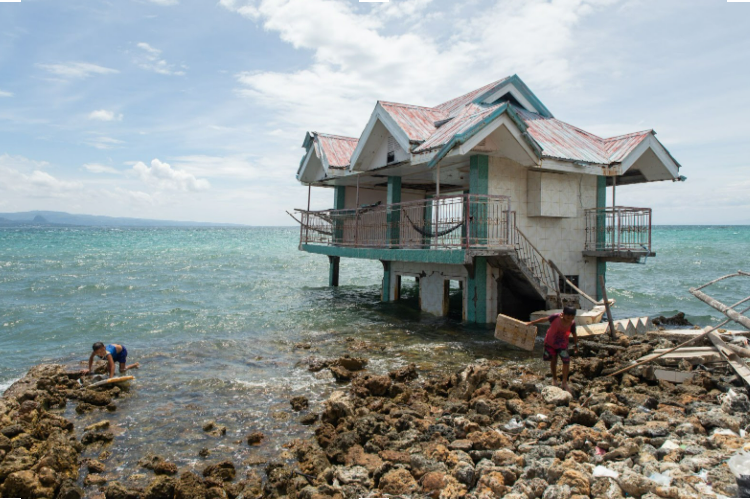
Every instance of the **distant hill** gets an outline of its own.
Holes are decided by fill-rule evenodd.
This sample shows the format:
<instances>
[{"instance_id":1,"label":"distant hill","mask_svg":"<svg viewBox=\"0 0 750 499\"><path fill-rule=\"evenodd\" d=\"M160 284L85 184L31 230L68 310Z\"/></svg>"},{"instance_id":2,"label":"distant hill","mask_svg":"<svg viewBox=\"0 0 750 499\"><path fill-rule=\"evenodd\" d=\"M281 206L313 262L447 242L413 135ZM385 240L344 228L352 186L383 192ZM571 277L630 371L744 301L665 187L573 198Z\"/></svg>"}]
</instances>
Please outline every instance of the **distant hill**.
<instances>
[{"instance_id":1,"label":"distant hill","mask_svg":"<svg viewBox=\"0 0 750 499\"><path fill-rule=\"evenodd\" d=\"M58 227L62 226L115 227L245 227L239 224L231 224L159 220L132 218L100 216L92 215L72 214L64 212L44 211L28 211L30 212L0 213L0 227Z\"/></svg>"}]
</instances>

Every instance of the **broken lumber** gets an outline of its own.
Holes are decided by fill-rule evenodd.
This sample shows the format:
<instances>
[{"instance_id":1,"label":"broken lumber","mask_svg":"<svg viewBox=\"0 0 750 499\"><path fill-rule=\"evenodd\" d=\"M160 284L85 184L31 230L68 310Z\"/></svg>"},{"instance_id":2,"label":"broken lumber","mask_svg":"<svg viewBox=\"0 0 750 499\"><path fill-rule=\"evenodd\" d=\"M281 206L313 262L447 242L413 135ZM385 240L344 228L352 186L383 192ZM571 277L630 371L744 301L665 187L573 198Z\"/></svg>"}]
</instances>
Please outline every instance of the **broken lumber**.
<instances>
[{"instance_id":1,"label":"broken lumber","mask_svg":"<svg viewBox=\"0 0 750 499\"><path fill-rule=\"evenodd\" d=\"M716 334L712 332L707 333L709 339L719 351L727 360L730 365L740 377L744 379L746 383L750 385L750 369L747 365L736 353L729 349L727 344Z\"/></svg>"}]
</instances>

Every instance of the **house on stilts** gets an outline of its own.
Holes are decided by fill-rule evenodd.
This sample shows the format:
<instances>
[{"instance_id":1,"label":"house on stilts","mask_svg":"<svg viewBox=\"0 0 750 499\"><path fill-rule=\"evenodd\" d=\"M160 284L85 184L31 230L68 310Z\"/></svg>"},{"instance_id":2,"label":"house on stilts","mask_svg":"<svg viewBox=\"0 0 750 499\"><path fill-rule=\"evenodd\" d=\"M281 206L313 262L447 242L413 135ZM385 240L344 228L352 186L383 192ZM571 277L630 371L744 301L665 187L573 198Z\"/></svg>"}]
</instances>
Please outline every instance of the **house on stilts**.
<instances>
[{"instance_id":1,"label":"house on stilts","mask_svg":"<svg viewBox=\"0 0 750 499\"><path fill-rule=\"evenodd\" d=\"M398 301L402 276L418 277L421 310L437 315L447 315L450 281L458 281L462 290L462 317L469 323L494 323L499 312L526 320L531 311L554 307L560 296L575 302L578 298L569 281L585 293L601 299L599 276L605 274L607 262L638 262L654 254L651 244L651 208L615 206L615 186L682 179L677 162L650 130L605 139L558 120L515 74L433 107L379 101L359 139L315 132L307 133L303 145L305 152L296 177L304 186L333 188L333 209L317 211L295 210L300 226L300 250L329 256L331 285L337 287L340 257L378 259L383 264L382 301ZM605 207L607 186L612 186L612 204Z\"/></svg>"}]
</instances>

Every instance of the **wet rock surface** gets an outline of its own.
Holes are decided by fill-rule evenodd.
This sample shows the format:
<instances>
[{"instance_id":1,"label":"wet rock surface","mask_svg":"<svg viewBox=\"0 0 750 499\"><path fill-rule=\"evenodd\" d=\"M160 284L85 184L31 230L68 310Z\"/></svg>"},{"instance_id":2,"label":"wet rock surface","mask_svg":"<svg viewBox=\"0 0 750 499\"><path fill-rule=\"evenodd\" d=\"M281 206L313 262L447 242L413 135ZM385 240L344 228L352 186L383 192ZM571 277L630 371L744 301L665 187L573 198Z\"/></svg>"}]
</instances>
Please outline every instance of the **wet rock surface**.
<instances>
[{"instance_id":1,"label":"wet rock surface","mask_svg":"<svg viewBox=\"0 0 750 499\"><path fill-rule=\"evenodd\" d=\"M550 377L522 364L478 361L450 375L419 373L414 363L384 374L369 372L366 359L349 357L307 363L312 368L328 369L341 385L322 403L312 403L305 396L292 397L287 408L301 424L309 425L310 438L288 441L272 459L258 455L236 461L212 458L207 448L188 469L170 462L173 457L145 453L136 457L143 474L118 477L116 469L108 469L106 448L117 432L104 417L121 392L81 387L74 373L66 373L61 366L37 366L0 398L0 496L59 499L192 499L235 498L344 499L364 497L425 497L449 499L506 497L510 499L663 498L735 497L739 491L725 461L737 452L750 449L745 430L750 422L748 391L731 371L696 369L692 380L682 385L655 380L646 369L638 368L613 378L605 375L654 349L673 346L662 338L622 337L611 343L608 338L594 338L572 362L569 392L550 385ZM231 443L226 427L213 421L198 422L197 428L224 445L271 447L277 436L243 427ZM57 414L69 401L102 419L75 432L73 423Z\"/></svg>"}]
</instances>

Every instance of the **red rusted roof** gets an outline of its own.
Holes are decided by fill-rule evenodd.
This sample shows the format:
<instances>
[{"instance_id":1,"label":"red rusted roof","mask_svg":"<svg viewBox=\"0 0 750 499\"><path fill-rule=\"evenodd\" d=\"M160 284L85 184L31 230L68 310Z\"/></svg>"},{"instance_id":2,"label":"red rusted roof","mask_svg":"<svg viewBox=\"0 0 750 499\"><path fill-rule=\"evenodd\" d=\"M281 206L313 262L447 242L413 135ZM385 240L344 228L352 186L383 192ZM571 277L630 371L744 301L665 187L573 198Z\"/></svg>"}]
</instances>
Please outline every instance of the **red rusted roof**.
<instances>
[{"instance_id":1,"label":"red rusted roof","mask_svg":"<svg viewBox=\"0 0 750 499\"><path fill-rule=\"evenodd\" d=\"M654 134L653 130L647 130L609 138L605 140L605 148L609 154L610 161L616 162L620 162L642 141L648 136Z\"/></svg>"},{"instance_id":2,"label":"red rusted roof","mask_svg":"<svg viewBox=\"0 0 750 499\"><path fill-rule=\"evenodd\" d=\"M482 94L489 91L494 87L510 79L510 77L506 77L491 83L458 97L445 102L435 107L435 109L445 113L449 116L454 116L460 112L466 105L471 103Z\"/></svg>"},{"instance_id":3,"label":"red rusted roof","mask_svg":"<svg viewBox=\"0 0 750 499\"><path fill-rule=\"evenodd\" d=\"M600 164L608 164L621 161L645 138L653 132L649 130L606 139L602 138L569 124L553 118L546 118L519 108L515 108L520 117L528 127L528 132L541 147L544 157Z\"/></svg>"},{"instance_id":4,"label":"red rusted roof","mask_svg":"<svg viewBox=\"0 0 750 499\"><path fill-rule=\"evenodd\" d=\"M378 103L405 133L411 142L419 144L410 152L421 153L445 146L456 136L478 125L494 111L505 104L501 103L489 105L478 102L481 96L509 80L518 78L514 76L501 79L443 103L433 108L382 101ZM621 161L654 131L649 130L608 138L602 138L553 117L541 103L537 102L544 115L526 110L509 103L509 111L526 125L528 136L539 145L542 157L606 165ZM314 133L316 140L326 157L330 166L334 168L347 167L359 141L355 138Z\"/></svg>"},{"instance_id":5,"label":"red rusted roof","mask_svg":"<svg viewBox=\"0 0 750 499\"><path fill-rule=\"evenodd\" d=\"M330 167L337 168L349 167L350 160L359 140L355 138L312 132L316 137L316 142L320 150L317 150L319 156L321 156L320 149L324 153Z\"/></svg>"},{"instance_id":6,"label":"red rusted roof","mask_svg":"<svg viewBox=\"0 0 750 499\"><path fill-rule=\"evenodd\" d=\"M435 122L446 119L448 115L434 108L381 101L378 102L383 108L396 122L399 126L407 135L410 141L415 142L423 142L436 131Z\"/></svg>"},{"instance_id":7,"label":"red rusted roof","mask_svg":"<svg viewBox=\"0 0 750 499\"><path fill-rule=\"evenodd\" d=\"M422 144L415 148L413 152L418 153L424 152L441 147L446 144L456 135L464 132L482 120L501 105L485 106L480 106L473 103L469 103L460 110L455 117L437 129L435 133L431 136Z\"/></svg>"}]
</instances>

